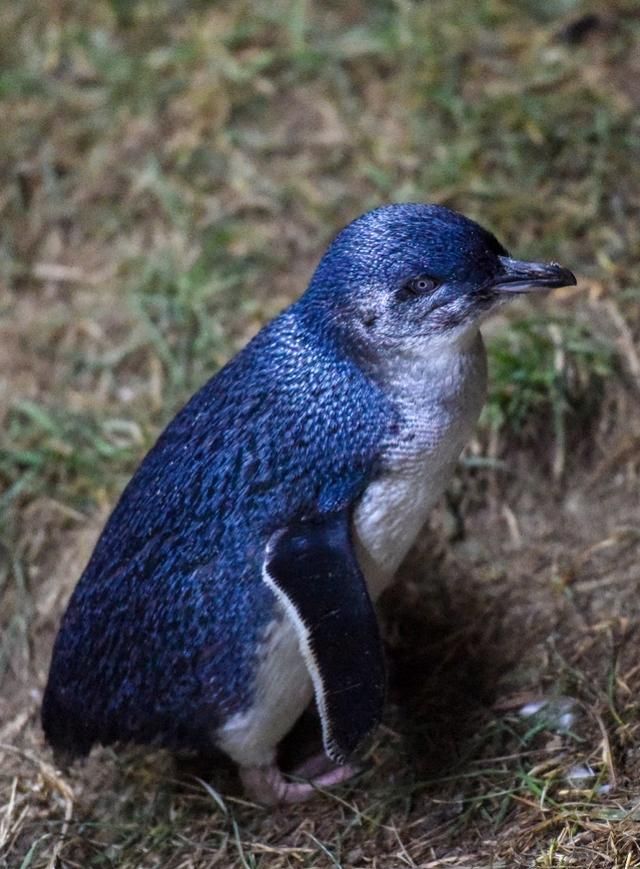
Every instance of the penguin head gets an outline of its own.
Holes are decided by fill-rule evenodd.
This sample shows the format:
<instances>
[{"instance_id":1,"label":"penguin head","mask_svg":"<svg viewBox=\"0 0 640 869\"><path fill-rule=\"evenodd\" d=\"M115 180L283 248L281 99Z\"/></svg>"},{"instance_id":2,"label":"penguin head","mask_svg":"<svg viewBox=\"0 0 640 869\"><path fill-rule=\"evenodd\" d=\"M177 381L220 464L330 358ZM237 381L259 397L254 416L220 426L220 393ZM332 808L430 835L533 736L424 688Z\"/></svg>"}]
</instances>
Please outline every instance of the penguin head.
<instances>
[{"instance_id":1,"label":"penguin head","mask_svg":"<svg viewBox=\"0 0 640 869\"><path fill-rule=\"evenodd\" d=\"M320 309L329 321L349 340L369 351L416 350L420 352L464 340L494 308L517 294L576 284L576 279L571 272L555 263L533 263L513 259L493 235L473 221L443 206L418 204L398 204L378 208L359 217L339 233L325 254L302 301L317 313Z\"/></svg>"}]
</instances>

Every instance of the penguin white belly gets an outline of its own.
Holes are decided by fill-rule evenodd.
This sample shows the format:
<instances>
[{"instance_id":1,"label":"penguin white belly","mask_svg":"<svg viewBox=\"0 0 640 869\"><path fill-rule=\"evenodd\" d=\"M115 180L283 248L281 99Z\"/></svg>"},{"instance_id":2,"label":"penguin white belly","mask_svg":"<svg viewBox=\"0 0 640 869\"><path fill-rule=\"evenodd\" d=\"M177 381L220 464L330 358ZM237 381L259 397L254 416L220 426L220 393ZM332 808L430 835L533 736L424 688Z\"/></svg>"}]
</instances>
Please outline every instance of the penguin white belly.
<instances>
[{"instance_id":1,"label":"penguin white belly","mask_svg":"<svg viewBox=\"0 0 640 869\"><path fill-rule=\"evenodd\" d=\"M291 619L283 612L282 617L274 621L268 626L265 637L257 654L260 661L256 676L254 702L249 709L230 718L217 733L215 741L219 747L241 766L264 766L273 762L276 747L311 701L313 694L312 683L301 652L296 631Z\"/></svg>"},{"instance_id":2,"label":"penguin white belly","mask_svg":"<svg viewBox=\"0 0 640 869\"><path fill-rule=\"evenodd\" d=\"M364 494L355 512L354 523L357 556L366 579L371 596L375 600L392 581L395 573L423 526L431 509L442 494L451 476L457 457L457 450L455 456L439 457L427 456L423 472L389 473L371 483Z\"/></svg>"}]
</instances>

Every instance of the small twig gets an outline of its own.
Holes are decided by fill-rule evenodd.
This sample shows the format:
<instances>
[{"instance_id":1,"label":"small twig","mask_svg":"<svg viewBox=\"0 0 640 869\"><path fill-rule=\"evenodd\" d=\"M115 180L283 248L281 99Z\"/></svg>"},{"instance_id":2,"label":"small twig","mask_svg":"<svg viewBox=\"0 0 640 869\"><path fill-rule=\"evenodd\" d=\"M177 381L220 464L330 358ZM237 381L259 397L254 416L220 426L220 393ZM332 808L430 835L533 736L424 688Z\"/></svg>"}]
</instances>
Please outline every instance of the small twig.
<instances>
[{"instance_id":1,"label":"small twig","mask_svg":"<svg viewBox=\"0 0 640 869\"><path fill-rule=\"evenodd\" d=\"M594 711L593 714L601 732L602 738L602 753L603 761L608 769L610 784L615 789L617 785L617 778L613 761L609 736L603 720L599 713Z\"/></svg>"},{"instance_id":2,"label":"small twig","mask_svg":"<svg viewBox=\"0 0 640 869\"><path fill-rule=\"evenodd\" d=\"M18 777L16 775L13 780L9 801L6 808L4 817L0 824L0 853L1 853L9 837L11 829L11 821L15 805L16 792L17 792Z\"/></svg>"},{"instance_id":3,"label":"small twig","mask_svg":"<svg viewBox=\"0 0 640 869\"><path fill-rule=\"evenodd\" d=\"M506 503L502 505L502 514L507 525L512 542L516 547L520 547L522 543L522 536L517 518L509 506Z\"/></svg>"},{"instance_id":4,"label":"small twig","mask_svg":"<svg viewBox=\"0 0 640 869\"><path fill-rule=\"evenodd\" d=\"M116 270L114 266L109 266L98 272L88 273L79 266L41 262L35 264L31 273L36 280L46 282L80 284L95 286L101 284L114 277Z\"/></svg>"},{"instance_id":5,"label":"small twig","mask_svg":"<svg viewBox=\"0 0 640 869\"><path fill-rule=\"evenodd\" d=\"M30 711L23 710L12 720L7 723L0 731L0 744L6 742L18 734L23 728L30 716Z\"/></svg>"}]
</instances>

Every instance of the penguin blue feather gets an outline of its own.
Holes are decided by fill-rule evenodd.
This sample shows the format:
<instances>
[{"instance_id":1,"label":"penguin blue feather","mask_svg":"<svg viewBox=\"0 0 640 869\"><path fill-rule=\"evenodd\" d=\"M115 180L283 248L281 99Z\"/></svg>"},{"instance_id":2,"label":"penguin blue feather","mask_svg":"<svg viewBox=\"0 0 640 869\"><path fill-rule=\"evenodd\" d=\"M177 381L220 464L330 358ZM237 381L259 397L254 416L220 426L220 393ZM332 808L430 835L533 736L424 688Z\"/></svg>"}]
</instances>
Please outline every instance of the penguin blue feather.
<instances>
[{"instance_id":1,"label":"penguin blue feather","mask_svg":"<svg viewBox=\"0 0 640 869\"><path fill-rule=\"evenodd\" d=\"M306 293L268 325L185 405L151 449L122 494L71 597L55 643L42 713L45 735L56 750L71 756L86 755L95 743L152 743L173 749L224 750L238 763L249 794L266 803L308 798L314 787L286 781L275 765L275 748L314 694L321 720L326 755L339 766L312 777L315 784L335 784L350 774L348 756L381 718L384 695L384 662L373 602L388 583L445 485L483 404L485 384L484 353L478 327L490 312L517 293L576 282L572 274L556 264L525 263L511 259L493 235L465 217L440 206L409 204L382 207L358 218L337 236L318 266Z\"/></svg>"},{"instance_id":2,"label":"penguin blue feather","mask_svg":"<svg viewBox=\"0 0 640 869\"><path fill-rule=\"evenodd\" d=\"M57 642L45 709L47 732L54 745L85 755L93 743L154 741L171 748L211 748L211 731L222 720L249 704L254 651L261 632L273 617L274 598L260 577L268 537L292 521L347 509L362 490L375 467L377 448L384 430L392 424L394 413L382 394L348 358L336 358L329 343L308 332L293 307L271 324L192 398L163 433L129 483L110 518L68 607Z\"/></svg>"}]
</instances>

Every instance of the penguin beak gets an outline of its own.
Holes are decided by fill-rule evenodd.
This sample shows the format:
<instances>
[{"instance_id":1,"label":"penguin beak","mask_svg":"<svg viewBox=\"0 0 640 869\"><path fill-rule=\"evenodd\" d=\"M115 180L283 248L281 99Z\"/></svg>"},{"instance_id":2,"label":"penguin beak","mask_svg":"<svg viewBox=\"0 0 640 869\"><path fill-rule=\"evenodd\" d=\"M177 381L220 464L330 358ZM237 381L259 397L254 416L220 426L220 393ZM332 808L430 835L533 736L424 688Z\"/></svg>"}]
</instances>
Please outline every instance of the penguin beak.
<instances>
[{"instance_id":1,"label":"penguin beak","mask_svg":"<svg viewBox=\"0 0 640 869\"><path fill-rule=\"evenodd\" d=\"M499 259L503 270L497 277L497 282L492 284L492 289L500 293L509 293L518 294L541 290L547 290L567 286L576 285L577 281L572 272L556 263L540 263L521 261L500 255Z\"/></svg>"}]
</instances>

